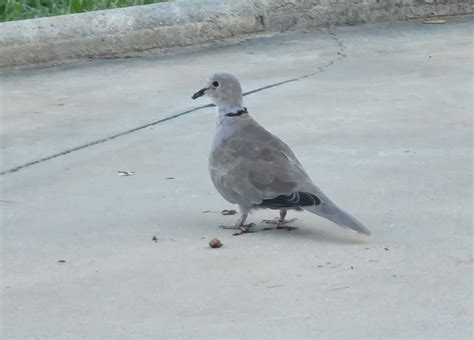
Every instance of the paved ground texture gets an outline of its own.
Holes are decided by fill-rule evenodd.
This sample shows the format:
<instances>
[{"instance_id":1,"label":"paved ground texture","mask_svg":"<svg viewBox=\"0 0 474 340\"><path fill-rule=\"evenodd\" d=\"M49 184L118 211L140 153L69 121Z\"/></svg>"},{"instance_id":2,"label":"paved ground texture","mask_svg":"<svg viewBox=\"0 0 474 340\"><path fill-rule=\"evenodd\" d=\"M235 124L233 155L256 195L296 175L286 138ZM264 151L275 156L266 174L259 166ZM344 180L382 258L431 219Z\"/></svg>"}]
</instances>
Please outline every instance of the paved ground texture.
<instances>
[{"instance_id":1,"label":"paved ground texture","mask_svg":"<svg viewBox=\"0 0 474 340\"><path fill-rule=\"evenodd\" d=\"M472 292L472 90L473 20L469 18L450 18L445 25L428 25L418 22L287 33L255 37L231 46L212 46L162 56L74 63L52 68L6 71L2 74L1 161L2 337L98 337L295 338L471 338ZM211 71L226 70L238 75L247 91L310 74L312 75L247 95L244 102L253 116L292 147L313 178L330 197L365 223L373 233L370 238L355 235L308 213L299 213L295 231L264 231L235 237L217 226L233 221L236 216L222 216L220 210L234 208L216 193L207 174L207 158L215 123L215 108L202 108L163 122L159 120L208 103L207 98L195 103L190 98ZM251 214L252 221L275 217L271 211ZM210 250L207 242L217 236L225 246ZM117 171L134 171L133 176L119 176Z\"/></svg>"}]
</instances>

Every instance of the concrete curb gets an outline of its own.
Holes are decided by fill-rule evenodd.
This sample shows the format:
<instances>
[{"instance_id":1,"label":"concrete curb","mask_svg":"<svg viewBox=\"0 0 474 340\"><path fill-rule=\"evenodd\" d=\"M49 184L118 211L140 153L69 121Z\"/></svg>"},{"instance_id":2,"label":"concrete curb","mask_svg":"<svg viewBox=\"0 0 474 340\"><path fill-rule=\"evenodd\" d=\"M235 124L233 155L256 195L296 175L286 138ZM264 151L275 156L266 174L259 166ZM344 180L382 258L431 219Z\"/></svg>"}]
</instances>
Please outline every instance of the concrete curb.
<instances>
[{"instance_id":1,"label":"concrete curb","mask_svg":"<svg viewBox=\"0 0 474 340\"><path fill-rule=\"evenodd\" d=\"M70 59L105 57L119 57L150 49L165 48L188 45L245 34L269 31L284 31L296 29L307 29L335 25L350 25L413 19L425 17L474 14L474 0L287 0L178 0L173 2L103 11L11 22L0 24L0 68L43 63L59 62Z\"/></svg>"}]
</instances>

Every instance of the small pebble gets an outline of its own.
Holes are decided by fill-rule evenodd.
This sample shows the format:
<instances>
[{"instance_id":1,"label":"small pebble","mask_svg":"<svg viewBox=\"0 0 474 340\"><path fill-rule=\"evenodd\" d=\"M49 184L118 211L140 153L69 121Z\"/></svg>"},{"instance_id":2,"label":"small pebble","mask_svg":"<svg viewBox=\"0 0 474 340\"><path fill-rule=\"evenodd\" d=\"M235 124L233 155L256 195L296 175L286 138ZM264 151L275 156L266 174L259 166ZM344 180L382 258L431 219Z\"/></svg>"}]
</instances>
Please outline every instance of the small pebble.
<instances>
[{"instance_id":1,"label":"small pebble","mask_svg":"<svg viewBox=\"0 0 474 340\"><path fill-rule=\"evenodd\" d=\"M221 241L215 238L213 239L209 242L209 246L212 248L218 248L222 247L223 243L222 245Z\"/></svg>"}]
</instances>

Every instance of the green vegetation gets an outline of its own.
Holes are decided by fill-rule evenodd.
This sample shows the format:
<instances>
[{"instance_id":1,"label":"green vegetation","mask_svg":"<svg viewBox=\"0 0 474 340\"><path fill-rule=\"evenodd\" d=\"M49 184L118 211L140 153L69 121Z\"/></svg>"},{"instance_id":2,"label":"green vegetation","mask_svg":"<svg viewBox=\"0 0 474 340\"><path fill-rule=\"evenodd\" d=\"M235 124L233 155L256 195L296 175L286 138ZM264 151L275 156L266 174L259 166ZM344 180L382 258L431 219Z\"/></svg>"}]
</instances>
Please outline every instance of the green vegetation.
<instances>
[{"instance_id":1,"label":"green vegetation","mask_svg":"<svg viewBox=\"0 0 474 340\"><path fill-rule=\"evenodd\" d=\"M164 2L167 0L0 0L0 22L35 18L42 17L68 14L123 7Z\"/></svg>"}]
</instances>

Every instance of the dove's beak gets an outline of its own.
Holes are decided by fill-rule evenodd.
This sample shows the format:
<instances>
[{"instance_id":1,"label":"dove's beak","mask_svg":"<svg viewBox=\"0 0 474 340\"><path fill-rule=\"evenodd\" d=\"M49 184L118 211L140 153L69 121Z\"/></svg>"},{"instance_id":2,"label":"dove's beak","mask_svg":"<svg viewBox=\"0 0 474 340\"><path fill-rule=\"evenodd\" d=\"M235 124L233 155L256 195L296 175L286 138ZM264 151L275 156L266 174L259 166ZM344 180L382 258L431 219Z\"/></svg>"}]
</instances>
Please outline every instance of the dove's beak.
<instances>
[{"instance_id":1,"label":"dove's beak","mask_svg":"<svg viewBox=\"0 0 474 340\"><path fill-rule=\"evenodd\" d=\"M197 92L190 98L195 99L196 99L204 95L205 95L206 91L210 88L207 87L205 88L203 88Z\"/></svg>"}]
</instances>

